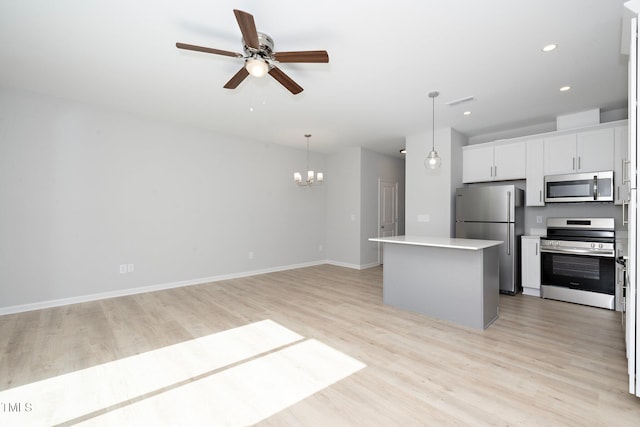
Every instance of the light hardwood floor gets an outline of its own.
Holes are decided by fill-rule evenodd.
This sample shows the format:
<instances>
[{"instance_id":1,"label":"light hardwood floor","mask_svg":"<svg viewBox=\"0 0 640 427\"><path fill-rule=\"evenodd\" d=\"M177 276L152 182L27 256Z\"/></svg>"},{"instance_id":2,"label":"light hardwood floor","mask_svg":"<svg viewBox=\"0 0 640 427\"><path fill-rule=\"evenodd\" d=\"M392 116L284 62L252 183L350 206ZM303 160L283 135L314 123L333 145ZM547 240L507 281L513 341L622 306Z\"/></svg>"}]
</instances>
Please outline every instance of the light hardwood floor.
<instances>
[{"instance_id":1,"label":"light hardwood floor","mask_svg":"<svg viewBox=\"0 0 640 427\"><path fill-rule=\"evenodd\" d=\"M500 296L500 318L483 332L382 305L382 267L360 271L327 265L307 268L10 315L0 316L0 391L269 318L306 338L314 338L366 364L365 368L260 423L265 426L394 426L449 425L640 426L640 400L628 394L624 344L619 312L524 296Z\"/></svg>"}]
</instances>

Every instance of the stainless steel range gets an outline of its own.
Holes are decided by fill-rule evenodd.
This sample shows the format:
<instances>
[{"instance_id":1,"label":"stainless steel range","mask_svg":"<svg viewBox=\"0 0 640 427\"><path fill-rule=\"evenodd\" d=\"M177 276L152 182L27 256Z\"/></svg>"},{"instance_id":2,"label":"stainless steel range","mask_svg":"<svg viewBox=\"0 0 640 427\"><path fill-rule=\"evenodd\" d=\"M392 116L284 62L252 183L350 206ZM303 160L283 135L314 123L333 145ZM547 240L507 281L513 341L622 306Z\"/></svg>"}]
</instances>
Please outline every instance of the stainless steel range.
<instances>
[{"instance_id":1,"label":"stainless steel range","mask_svg":"<svg viewBox=\"0 0 640 427\"><path fill-rule=\"evenodd\" d=\"M542 277L541 297L611 309L615 309L615 233L614 218L548 218L547 223L547 237L541 239Z\"/></svg>"}]
</instances>

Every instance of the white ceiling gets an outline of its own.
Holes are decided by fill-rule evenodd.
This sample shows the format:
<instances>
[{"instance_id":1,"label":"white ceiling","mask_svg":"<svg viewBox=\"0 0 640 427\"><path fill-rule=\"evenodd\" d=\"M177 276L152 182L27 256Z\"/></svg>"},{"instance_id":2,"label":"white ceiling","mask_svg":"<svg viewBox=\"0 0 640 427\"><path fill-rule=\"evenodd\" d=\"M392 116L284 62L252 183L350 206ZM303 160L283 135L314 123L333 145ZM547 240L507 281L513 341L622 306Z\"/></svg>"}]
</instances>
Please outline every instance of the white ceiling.
<instances>
[{"instance_id":1,"label":"white ceiling","mask_svg":"<svg viewBox=\"0 0 640 427\"><path fill-rule=\"evenodd\" d=\"M450 126L471 137L554 121L556 116L596 108L606 111L626 107L626 58L621 55L620 38L624 0L395 0L391 2L328 0L317 1L283 0L261 1L239 0L0 0L0 86L26 89L253 139L305 148L304 133L312 133L311 150L331 153L348 146L360 145L396 156L407 135L431 130L432 106L429 91L439 90L435 111L436 127ZM241 53L241 35L233 13L234 7L253 14L258 30L273 37L276 51L325 49L329 52L330 64L280 64L280 68L305 89L300 95L292 95L270 76L259 79L250 76L234 91L222 87L243 64L239 59L176 49L176 41ZM445 103L472 95L476 100L452 108ZM557 50L544 54L540 48L549 43L558 43ZM572 91L561 93L558 88L571 84ZM469 117L461 113L471 109Z\"/></svg>"}]
</instances>

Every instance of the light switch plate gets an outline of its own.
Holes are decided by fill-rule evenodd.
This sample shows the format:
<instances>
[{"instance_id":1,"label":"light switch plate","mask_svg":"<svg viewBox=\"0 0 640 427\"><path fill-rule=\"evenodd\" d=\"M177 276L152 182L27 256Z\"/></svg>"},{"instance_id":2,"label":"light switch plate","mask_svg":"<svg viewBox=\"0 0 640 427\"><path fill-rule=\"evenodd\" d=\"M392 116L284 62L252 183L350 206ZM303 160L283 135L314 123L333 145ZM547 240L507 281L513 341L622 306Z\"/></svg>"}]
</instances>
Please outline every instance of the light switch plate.
<instances>
[{"instance_id":1,"label":"light switch plate","mask_svg":"<svg viewBox=\"0 0 640 427\"><path fill-rule=\"evenodd\" d=\"M419 214L417 217L417 221L420 222L430 222L430 215L428 214Z\"/></svg>"}]
</instances>

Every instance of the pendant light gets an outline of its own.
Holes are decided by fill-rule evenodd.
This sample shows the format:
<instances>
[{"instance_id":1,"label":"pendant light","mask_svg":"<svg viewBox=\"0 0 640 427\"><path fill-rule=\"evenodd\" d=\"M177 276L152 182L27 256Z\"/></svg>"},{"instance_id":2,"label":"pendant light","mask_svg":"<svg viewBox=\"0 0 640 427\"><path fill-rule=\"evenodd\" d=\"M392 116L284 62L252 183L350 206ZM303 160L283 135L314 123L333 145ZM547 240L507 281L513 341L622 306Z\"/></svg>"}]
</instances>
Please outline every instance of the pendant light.
<instances>
[{"instance_id":1,"label":"pendant light","mask_svg":"<svg viewBox=\"0 0 640 427\"><path fill-rule=\"evenodd\" d=\"M432 149L429 153L424 162L425 167L429 169L436 169L440 167L441 163L441 159L438 154L435 150L435 98L439 95L439 91L431 91L428 95L432 100Z\"/></svg>"},{"instance_id":2,"label":"pendant light","mask_svg":"<svg viewBox=\"0 0 640 427\"><path fill-rule=\"evenodd\" d=\"M313 135L309 134L305 134L307 141L307 169L306 180L303 180L301 173L297 172L294 173L294 181L300 186L311 186L315 183L322 184L324 179L324 176L322 172L315 172L309 168L309 138Z\"/></svg>"}]
</instances>

